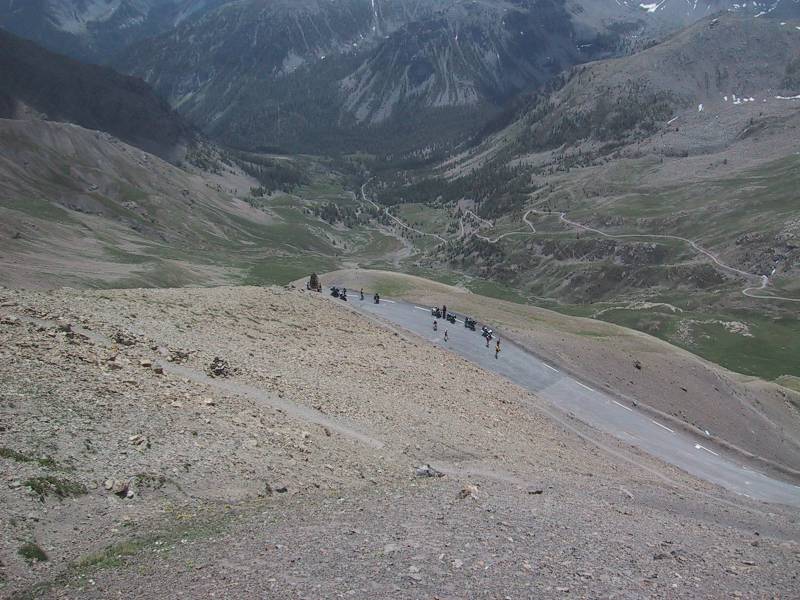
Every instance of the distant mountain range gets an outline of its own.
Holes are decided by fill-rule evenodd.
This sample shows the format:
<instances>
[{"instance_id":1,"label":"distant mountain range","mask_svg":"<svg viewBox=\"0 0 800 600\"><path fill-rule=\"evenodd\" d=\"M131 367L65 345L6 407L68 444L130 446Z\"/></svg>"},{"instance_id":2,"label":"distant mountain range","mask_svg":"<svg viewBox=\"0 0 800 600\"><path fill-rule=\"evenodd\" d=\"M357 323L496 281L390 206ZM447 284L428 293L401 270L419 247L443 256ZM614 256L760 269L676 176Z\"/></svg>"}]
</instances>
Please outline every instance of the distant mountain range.
<instances>
[{"instance_id":1,"label":"distant mountain range","mask_svg":"<svg viewBox=\"0 0 800 600\"><path fill-rule=\"evenodd\" d=\"M800 11L798 0L769 0L743 3L726 0L656 0L642 3L629 0L484 0L466 3L446 0L245 0L0 0L0 26L75 57L113 64L117 69L143 78L196 126L225 143L254 149L279 148L293 151L339 153L365 149L378 154L426 156L465 140L502 110L508 100L520 92L534 89L567 67L600 58L623 55L662 35L715 12L729 10L762 17L790 15Z\"/></svg>"},{"instance_id":2,"label":"distant mountain range","mask_svg":"<svg viewBox=\"0 0 800 600\"><path fill-rule=\"evenodd\" d=\"M114 64L120 69L143 77L202 130L227 142L254 148L275 146L304 151L343 151L366 147L376 151L425 147L459 138L466 124L489 114L516 92L542 83L567 66L617 50L620 36L612 31L585 30L586 48L582 51L571 18L562 1L454 3L438 0L422 3L415 0L360 0L283 2L254 0L225 5L175 29L172 33L129 47Z\"/></svg>"}]
</instances>

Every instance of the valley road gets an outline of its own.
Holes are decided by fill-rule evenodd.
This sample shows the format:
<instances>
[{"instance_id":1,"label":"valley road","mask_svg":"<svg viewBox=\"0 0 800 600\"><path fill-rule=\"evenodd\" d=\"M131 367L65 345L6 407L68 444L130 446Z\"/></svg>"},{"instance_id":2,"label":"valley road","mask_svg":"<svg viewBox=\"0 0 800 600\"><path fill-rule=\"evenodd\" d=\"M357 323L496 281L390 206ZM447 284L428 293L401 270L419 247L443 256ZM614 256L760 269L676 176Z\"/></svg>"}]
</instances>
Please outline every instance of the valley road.
<instances>
[{"instance_id":1,"label":"valley road","mask_svg":"<svg viewBox=\"0 0 800 600\"><path fill-rule=\"evenodd\" d=\"M757 500L800 507L800 487L772 478L742 465L705 440L677 431L607 393L590 387L500 336L502 349L499 359L495 359L493 340L488 349L480 333L480 323L476 332L465 329L462 315L456 325L440 320L438 331L433 332L430 307L417 306L403 302L383 299L380 304L374 304L370 295L361 302L354 293L348 302L359 311L378 316L451 351L487 370L496 373L525 388L562 411L597 429L607 433L697 477L725 488L733 493ZM450 333L447 343L443 338L446 329Z\"/></svg>"}]
</instances>

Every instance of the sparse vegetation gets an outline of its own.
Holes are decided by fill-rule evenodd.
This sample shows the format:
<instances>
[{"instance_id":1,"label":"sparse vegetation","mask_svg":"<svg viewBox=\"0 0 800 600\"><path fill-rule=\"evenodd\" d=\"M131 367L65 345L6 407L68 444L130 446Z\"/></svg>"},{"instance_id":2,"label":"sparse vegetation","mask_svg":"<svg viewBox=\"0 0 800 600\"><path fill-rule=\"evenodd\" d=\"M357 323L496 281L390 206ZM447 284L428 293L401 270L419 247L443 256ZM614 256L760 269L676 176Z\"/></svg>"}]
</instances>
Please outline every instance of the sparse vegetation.
<instances>
[{"instance_id":1,"label":"sparse vegetation","mask_svg":"<svg viewBox=\"0 0 800 600\"><path fill-rule=\"evenodd\" d=\"M74 563L73 568L77 570L96 569L111 568L120 566L125 558L137 554L144 547L151 543L151 540L132 539L124 541L88 555L84 556Z\"/></svg>"},{"instance_id":2,"label":"sparse vegetation","mask_svg":"<svg viewBox=\"0 0 800 600\"><path fill-rule=\"evenodd\" d=\"M40 501L44 502L46 498L52 495L60 499L76 497L89 493L86 486L78 482L62 478L58 478L53 476L45 476L31 478L25 481L24 485L30 488L33 493L38 496Z\"/></svg>"},{"instance_id":3,"label":"sparse vegetation","mask_svg":"<svg viewBox=\"0 0 800 600\"><path fill-rule=\"evenodd\" d=\"M19 547L18 554L29 563L40 562L45 562L49 560L48 556L44 550L39 545L34 542L28 542Z\"/></svg>"},{"instance_id":4,"label":"sparse vegetation","mask_svg":"<svg viewBox=\"0 0 800 600\"><path fill-rule=\"evenodd\" d=\"M0 458L11 460L23 463L36 462L42 467L48 469L57 469L61 468L55 459L49 456L35 458L25 453L4 447L0 448Z\"/></svg>"}]
</instances>

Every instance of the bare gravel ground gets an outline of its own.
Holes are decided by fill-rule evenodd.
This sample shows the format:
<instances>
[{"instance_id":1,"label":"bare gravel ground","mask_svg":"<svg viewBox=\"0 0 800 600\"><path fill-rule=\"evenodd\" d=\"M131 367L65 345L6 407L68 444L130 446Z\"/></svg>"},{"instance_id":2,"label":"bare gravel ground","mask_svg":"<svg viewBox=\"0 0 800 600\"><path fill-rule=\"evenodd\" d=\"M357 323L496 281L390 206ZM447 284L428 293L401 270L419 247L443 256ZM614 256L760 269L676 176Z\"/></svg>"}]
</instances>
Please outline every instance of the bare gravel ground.
<instances>
[{"instance_id":1,"label":"bare gravel ground","mask_svg":"<svg viewBox=\"0 0 800 600\"><path fill-rule=\"evenodd\" d=\"M62 597L418 598L637 597L791 597L796 591L800 551L797 515L782 507L744 503L578 424L553 422L531 394L411 336L386 330L320 295L284 289L220 288L212 289L35 292L0 289L0 595ZM26 544L35 544L49 559L38 562L19 553ZM217 357L216 378L205 374Z\"/></svg>"}]
</instances>

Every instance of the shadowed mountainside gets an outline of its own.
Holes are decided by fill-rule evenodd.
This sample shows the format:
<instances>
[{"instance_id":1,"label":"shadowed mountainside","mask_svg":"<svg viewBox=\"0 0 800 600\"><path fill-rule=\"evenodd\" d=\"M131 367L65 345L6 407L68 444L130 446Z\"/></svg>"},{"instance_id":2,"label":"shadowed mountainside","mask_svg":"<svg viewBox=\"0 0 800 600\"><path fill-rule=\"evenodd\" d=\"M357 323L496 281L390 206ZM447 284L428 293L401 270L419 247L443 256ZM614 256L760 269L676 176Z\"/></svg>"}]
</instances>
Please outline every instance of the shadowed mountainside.
<instances>
[{"instance_id":1,"label":"shadowed mountainside","mask_svg":"<svg viewBox=\"0 0 800 600\"><path fill-rule=\"evenodd\" d=\"M0 118L37 118L74 123L86 128L107 132L133 145L172 161L182 156L185 146L194 136L191 127L141 79L121 75L110 68L84 64L70 58L53 53L0 29Z\"/></svg>"}]
</instances>

